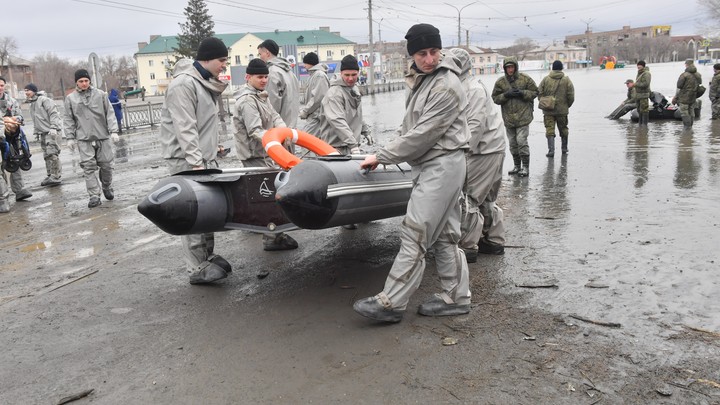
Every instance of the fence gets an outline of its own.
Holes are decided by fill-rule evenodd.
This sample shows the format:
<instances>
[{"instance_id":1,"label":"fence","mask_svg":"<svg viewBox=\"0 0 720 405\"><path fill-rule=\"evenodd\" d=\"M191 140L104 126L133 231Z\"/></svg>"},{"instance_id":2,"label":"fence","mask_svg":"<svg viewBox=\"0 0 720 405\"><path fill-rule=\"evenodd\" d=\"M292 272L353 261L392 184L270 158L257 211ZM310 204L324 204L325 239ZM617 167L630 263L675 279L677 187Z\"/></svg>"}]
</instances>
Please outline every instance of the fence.
<instances>
[{"instance_id":1,"label":"fence","mask_svg":"<svg viewBox=\"0 0 720 405\"><path fill-rule=\"evenodd\" d=\"M123 126L127 129L143 126L154 126L160 123L162 103L155 103L147 102L146 104L136 105L129 105L125 104L123 110Z\"/></svg>"}]
</instances>

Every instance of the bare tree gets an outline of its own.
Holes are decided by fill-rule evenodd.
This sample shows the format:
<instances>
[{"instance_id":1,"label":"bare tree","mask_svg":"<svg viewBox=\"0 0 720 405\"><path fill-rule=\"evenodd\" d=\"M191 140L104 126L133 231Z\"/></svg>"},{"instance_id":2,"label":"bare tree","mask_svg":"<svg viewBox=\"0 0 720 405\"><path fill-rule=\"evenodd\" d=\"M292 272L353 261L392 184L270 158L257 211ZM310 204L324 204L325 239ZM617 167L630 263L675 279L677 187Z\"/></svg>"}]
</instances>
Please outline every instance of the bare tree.
<instances>
[{"instance_id":1,"label":"bare tree","mask_svg":"<svg viewBox=\"0 0 720 405\"><path fill-rule=\"evenodd\" d=\"M74 85L74 71L82 67L80 63L75 63L71 62L67 59L63 59L52 53L46 53L35 56L32 61L33 65L33 79L38 88L56 96L63 96L67 90L71 89ZM65 88L61 90L61 79Z\"/></svg>"},{"instance_id":2,"label":"bare tree","mask_svg":"<svg viewBox=\"0 0 720 405\"><path fill-rule=\"evenodd\" d=\"M498 49L498 52L506 56L516 56L520 60L524 60L526 53L534 49L538 46L536 42L531 39L526 37L522 37L515 40L514 44L510 47Z\"/></svg>"},{"instance_id":3,"label":"bare tree","mask_svg":"<svg viewBox=\"0 0 720 405\"><path fill-rule=\"evenodd\" d=\"M6 36L4 37L0 37L0 74L3 74L3 68L6 64L10 65L9 60L10 55L15 53L18 48L17 43L14 37ZM8 65L8 69L10 68Z\"/></svg>"},{"instance_id":4,"label":"bare tree","mask_svg":"<svg viewBox=\"0 0 720 405\"><path fill-rule=\"evenodd\" d=\"M101 59L101 65L100 70L108 89L115 88L119 90L123 87L129 87L133 85L133 81L136 75L135 61L132 57L126 56L117 57L112 55L107 55Z\"/></svg>"},{"instance_id":5,"label":"bare tree","mask_svg":"<svg viewBox=\"0 0 720 405\"><path fill-rule=\"evenodd\" d=\"M717 27L720 23L720 0L701 0L703 1L698 0L697 2L700 7L704 9L706 13L705 16L710 19L713 19L715 22L714 26Z\"/></svg>"}]
</instances>

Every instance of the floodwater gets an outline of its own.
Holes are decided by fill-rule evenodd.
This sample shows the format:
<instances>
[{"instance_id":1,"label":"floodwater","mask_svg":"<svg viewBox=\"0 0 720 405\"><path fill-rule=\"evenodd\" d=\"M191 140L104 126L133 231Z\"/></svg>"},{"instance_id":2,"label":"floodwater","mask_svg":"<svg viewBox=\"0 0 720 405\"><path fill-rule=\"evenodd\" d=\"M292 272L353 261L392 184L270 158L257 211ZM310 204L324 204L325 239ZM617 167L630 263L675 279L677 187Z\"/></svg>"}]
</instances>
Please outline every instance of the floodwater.
<instances>
[{"instance_id":1,"label":"floodwater","mask_svg":"<svg viewBox=\"0 0 720 405\"><path fill-rule=\"evenodd\" d=\"M531 129L531 154L530 177L522 179L505 174L499 203L505 210L508 229L504 274L509 288L519 279L556 279L560 288L535 293L533 304L549 310L567 313L579 311L592 318L606 319L641 328L664 323L689 325L715 330L720 329L720 304L711 298L718 290L718 263L717 242L720 231L720 123L711 124L709 100L703 98L702 114L691 131L684 131L680 121L652 121L647 129L641 129L627 117L613 122L604 118L626 97L624 81L637 75L634 67L608 71L594 69L565 71L575 84L576 100L570 112L570 155L545 158L546 146L541 112L536 109ZM124 134L126 158L117 162L116 189L139 198L164 171L155 129ZM74 216L85 211L86 201L76 154L62 153L67 184L55 189L33 188L35 203L17 212L18 217L36 225L69 212ZM92 241L97 233L133 228L143 221L131 204L120 211L77 221L71 229L75 241L89 241L86 245L61 255L82 260L105 248ZM404 93L397 91L363 98L364 115L379 145L389 141L399 126L404 112ZM63 243L50 226L23 240L4 243L4 247L18 247L23 254L60 250ZM653 76L652 89L671 97L683 63L649 65ZM37 185L43 176L41 153L35 153L33 170L25 175L29 185ZM709 66L698 66L705 83L710 81L713 69ZM486 75L480 79L490 91L498 75ZM58 256L36 256L43 266L52 264ZM545 72L526 72L539 83ZM225 145L234 148L231 134L222 137ZM608 287L599 289L584 287L591 281ZM9 268L21 268L21 261L14 260ZM234 160L226 158L222 165L231 167ZM112 246L120 256L122 246ZM507 155L505 172L512 162ZM371 152L376 146L363 148ZM134 246L142 241L129 241Z\"/></svg>"},{"instance_id":2,"label":"floodwater","mask_svg":"<svg viewBox=\"0 0 720 405\"><path fill-rule=\"evenodd\" d=\"M629 120L630 114L615 122L604 118L626 97L625 79L635 79L637 69L631 67L608 71L594 69L565 71L575 84L576 100L570 111L570 153L566 156L544 157L547 150L541 111L537 109L530 130L531 161L529 178L521 179L505 174L500 200L509 224L507 244L519 247L506 249L506 262L514 255L522 255L518 268L506 270L509 278L545 278L558 280L559 289L536 294L535 305L562 313L583 312L592 318L616 321L633 330L659 324L684 324L716 330L720 329L720 300L711 298L720 291L718 281L720 226L720 122L710 120L710 102L705 94L701 112L691 131L684 131L681 121L652 121L645 131ZM402 93L396 92L363 99L365 119L381 133L375 136L379 142L385 141L402 120ZM652 75L652 89L672 98L677 79L684 69L684 63L649 64ZM705 86L712 79L712 66L698 65ZM498 74L480 77L490 92ZM526 72L539 84L545 72ZM609 288L593 289L584 286L591 281ZM508 154L505 164L506 171L513 164Z\"/></svg>"},{"instance_id":3,"label":"floodwater","mask_svg":"<svg viewBox=\"0 0 720 405\"><path fill-rule=\"evenodd\" d=\"M612 71L567 71L575 84L577 100L570 113L570 155L547 158L541 113L531 123L531 176L522 179L506 175L498 201L506 214L507 242L504 256L482 256L470 268L474 305L470 315L445 319L425 318L409 311L400 325L378 327L352 312L352 301L379 291L397 250L399 217L360 225L357 230L292 231L301 248L283 252L262 252L260 235L237 231L216 234L216 248L235 268L230 277L207 287L188 286L178 238L160 231L137 212L137 204L166 172L157 141L157 128L123 133L123 158L116 160L114 200L90 210L76 154L63 149L64 185L50 189L38 186L45 174L42 155L34 143L33 169L22 174L34 197L14 204L11 213L0 215L0 310L3 322L0 339L5 349L0 361L0 403L48 403L93 387L91 401L143 403L192 402L232 403L243 397L254 403L362 402L419 403L599 403L661 403L654 388L667 382L678 388L667 403L716 403L717 346L712 334L684 335L684 326L710 331L720 331L717 269L718 261L720 125L711 126L707 101L693 131L683 131L681 121L652 122L643 130L626 118L614 122L603 118L625 98L624 80L635 77L635 68ZM364 114L379 144L388 142L403 118L403 92L364 97ZM654 89L670 96L683 63L651 65ZM429 259L425 279L408 308L413 307L433 293L438 285ZM620 330L578 323L570 314L593 320L623 324ZM527 289L516 286L530 281L557 284L557 288ZM458 337L457 345L441 346L440 337ZM221 161L222 168L237 165L232 154ZM232 135L224 135L222 143L234 149ZM710 67L700 66L705 82L710 79ZM482 76L489 89L498 76ZM538 83L543 73L529 72Z\"/></svg>"}]
</instances>

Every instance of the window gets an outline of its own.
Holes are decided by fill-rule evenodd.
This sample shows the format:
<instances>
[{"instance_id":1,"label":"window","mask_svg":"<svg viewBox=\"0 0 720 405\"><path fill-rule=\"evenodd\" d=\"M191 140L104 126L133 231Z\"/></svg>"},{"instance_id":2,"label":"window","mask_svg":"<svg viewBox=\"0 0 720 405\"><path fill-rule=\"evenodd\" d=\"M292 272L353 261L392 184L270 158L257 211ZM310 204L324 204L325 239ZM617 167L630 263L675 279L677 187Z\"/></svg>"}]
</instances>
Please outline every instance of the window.
<instances>
[{"instance_id":1,"label":"window","mask_svg":"<svg viewBox=\"0 0 720 405\"><path fill-rule=\"evenodd\" d=\"M333 51L331 50L327 50L327 54L326 52L327 58L332 58L333 56Z\"/></svg>"},{"instance_id":2,"label":"window","mask_svg":"<svg viewBox=\"0 0 720 405\"><path fill-rule=\"evenodd\" d=\"M254 53L253 55L252 53L248 55L248 61L252 60L253 58L254 60Z\"/></svg>"},{"instance_id":3,"label":"window","mask_svg":"<svg viewBox=\"0 0 720 405\"><path fill-rule=\"evenodd\" d=\"M154 73L150 73L150 80L155 80L155 75Z\"/></svg>"},{"instance_id":4,"label":"window","mask_svg":"<svg viewBox=\"0 0 720 405\"><path fill-rule=\"evenodd\" d=\"M239 55L235 55L235 64L240 65L241 63L241 56Z\"/></svg>"},{"instance_id":5,"label":"window","mask_svg":"<svg viewBox=\"0 0 720 405\"><path fill-rule=\"evenodd\" d=\"M166 74L166 78L170 78L171 77L171 73L168 71L166 71L165 74Z\"/></svg>"},{"instance_id":6,"label":"window","mask_svg":"<svg viewBox=\"0 0 720 405\"><path fill-rule=\"evenodd\" d=\"M301 52L300 57L301 60L304 59L304 58L306 54L305 52Z\"/></svg>"},{"instance_id":7,"label":"window","mask_svg":"<svg viewBox=\"0 0 720 405\"><path fill-rule=\"evenodd\" d=\"M345 50L343 50L345 49L341 50L341 56L345 56Z\"/></svg>"},{"instance_id":8,"label":"window","mask_svg":"<svg viewBox=\"0 0 720 405\"><path fill-rule=\"evenodd\" d=\"M154 60L149 60L148 62L150 67L154 66Z\"/></svg>"}]
</instances>

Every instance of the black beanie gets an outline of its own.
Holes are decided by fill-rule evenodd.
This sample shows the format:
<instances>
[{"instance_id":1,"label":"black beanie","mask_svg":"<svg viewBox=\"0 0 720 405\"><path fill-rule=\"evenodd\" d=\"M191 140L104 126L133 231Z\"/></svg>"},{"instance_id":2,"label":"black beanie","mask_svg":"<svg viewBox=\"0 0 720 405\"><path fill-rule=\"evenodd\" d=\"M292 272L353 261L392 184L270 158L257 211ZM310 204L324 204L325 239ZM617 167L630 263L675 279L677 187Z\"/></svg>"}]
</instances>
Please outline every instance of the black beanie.
<instances>
[{"instance_id":1,"label":"black beanie","mask_svg":"<svg viewBox=\"0 0 720 405\"><path fill-rule=\"evenodd\" d=\"M355 70L359 71L360 69L358 64L358 60L353 56L351 55L347 55L341 60L341 64L340 71L347 70Z\"/></svg>"},{"instance_id":2,"label":"black beanie","mask_svg":"<svg viewBox=\"0 0 720 405\"><path fill-rule=\"evenodd\" d=\"M319 61L318 55L313 52L310 52L303 57L303 63L311 65L316 65L320 62Z\"/></svg>"},{"instance_id":3,"label":"black beanie","mask_svg":"<svg viewBox=\"0 0 720 405\"><path fill-rule=\"evenodd\" d=\"M90 80L91 80L91 78L87 70L85 69L77 69L74 75L75 79L75 83L76 82L82 78L86 78Z\"/></svg>"},{"instance_id":4,"label":"black beanie","mask_svg":"<svg viewBox=\"0 0 720 405\"><path fill-rule=\"evenodd\" d=\"M246 74L253 75L269 75L269 70L267 64L263 60L258 58L253 58L249 63L246 69Z\"/></svg>"},{"instance_id":5,"label":"black beanie","mask_svg":"<svg viewBox=\"0 0 720 405\"><path fill-rule=\"evenodd\" d=\"M441 37L437 28L429 24L415 24L409 29L406 35L408 53L412 55L420 50L428 48L437 48L441 49L442 47Z\"/></svg>"},{"instance_id":6,"label":"black beanie","mask_svg":"<svg viewBox=\"0 0 720 405\"><path fill-rule=\"evenodd\" d=\"M718 70L720 70L720 63L716 63L713 67L713 69Z\"/></svg>"},{"instance_id":7,"label":"black beanie","mask_svg":"<svg viewBox=\"0 0 720 405\"><path fill-rule=\"evenodd\" d=\"M646 66L646 62L643 60L641 60L637 62L637 65L645 67Z\"/></svg>"},{"instance_id":8,"label":"black beanie","mask_svg":"<svg viewBox=\"0 0 720 405\"><path fill-rule=\"evenodd\" d=\"M268 50L272 55L277 56L279 52L279 46L274 40L268 39L264 41L257 47L260 48L264 48Z\"/></svg>"},{"instance_id":9,"label":"black beanie","mask_svg":"<svg viewBox=\"0 0 720 405\"><path fill-rule=\"evenodd\" d=\"M36 85L32 83L28 83L24 88L24 89L32 91L33 93L37 93L38 91L38 89Z\"/></svg>"},{"instance_id":10,"label":"black beanie","mask_svg":"<svg viewBox=\"0 0 720 405\"><path fill-rule=\"evenodd\" d=\"M552 70L554 71L558 70L559 71L563 70L563 64L561 61L557 60L553 62L552 66Z\"/></svg>"},{"instance_id":11,"label":"black beanie","mask_svg":"<svg viewBox=\"0 0 720 405\"><path fill-rule=\"evenodd\" d=\"M208 61L221 58L228 57L228 50L226 46L223 41L215 37L210 37L202 40L198 49L197 54L195 60L202 61Z\"/></svg>"}]
</instances>

